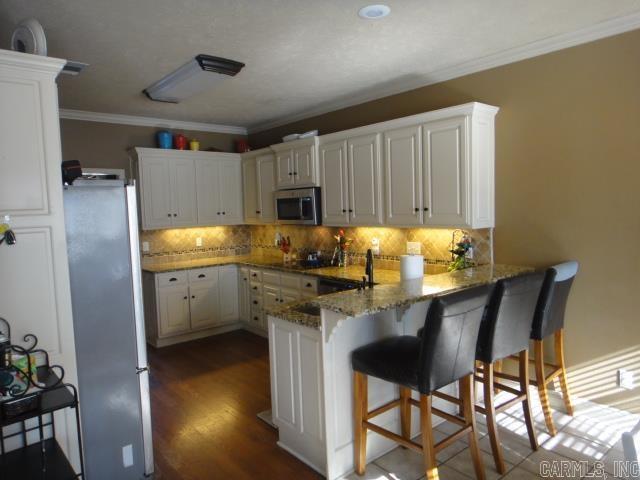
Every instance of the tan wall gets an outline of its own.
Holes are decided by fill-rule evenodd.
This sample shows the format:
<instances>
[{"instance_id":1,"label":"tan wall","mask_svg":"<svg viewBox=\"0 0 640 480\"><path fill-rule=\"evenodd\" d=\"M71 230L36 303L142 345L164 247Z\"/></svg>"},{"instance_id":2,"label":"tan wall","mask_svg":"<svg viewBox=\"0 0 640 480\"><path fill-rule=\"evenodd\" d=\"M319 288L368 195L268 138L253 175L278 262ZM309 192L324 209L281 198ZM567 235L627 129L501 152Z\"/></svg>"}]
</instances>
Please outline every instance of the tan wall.
<instances>
[{"instance_id":1,"label":"tan wall","mask_svg":"<svg viewBox=\"0 0 640 480\"><path fill-rule=\"evenodd\" d=\"M162 128L101 123L62 119L61 124L61 132L63 160L79 160L84 167L119 168L129 169L127 150L132 147L156 147L155 133ZM184 133L189 139L194 138L198 139L202 150L213 147L230 152L234 151L233 139L245 137L237 135L203 132L197 132L171 129L172 133Z\"/></svg>"},{"instance_id":2,"label":"tan wall","mask_svg":"<svg viewBox=\"0 0 640 480\"><path fill-rule=\"evenodd\" d=\"M501 107L496 122L496 211L495 250L497 262L542 266L570 258L577 259L581 267L568 305L566 354L572 367L574 390L579 395L640 412L640 389L621 391L615 387L615 370L623 366L636 372L636 384L640 383L640 193L640 29L628 33L352 107L265 132L250 135L250 143L255 148L277 142L285 134L318 128L322 134L472 101L479 101Z\"/></svg>"}]
</instances>

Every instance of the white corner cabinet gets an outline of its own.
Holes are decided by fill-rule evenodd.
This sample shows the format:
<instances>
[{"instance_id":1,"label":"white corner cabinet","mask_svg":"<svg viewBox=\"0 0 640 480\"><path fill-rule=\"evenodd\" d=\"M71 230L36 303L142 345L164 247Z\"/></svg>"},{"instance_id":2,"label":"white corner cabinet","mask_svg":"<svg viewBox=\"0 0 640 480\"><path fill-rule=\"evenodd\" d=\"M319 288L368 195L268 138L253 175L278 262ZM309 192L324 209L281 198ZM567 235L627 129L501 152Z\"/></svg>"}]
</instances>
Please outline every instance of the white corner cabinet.
<instances>
[{"instance_id":1,"label":"white corner cabinet","mask_svg":"<svg viewBox=\"0 0 640 480\"><path fill-rule=\"evenodd\" d=\"M143 272L143 283L147 341L156 347L162 346L203 337L237 328L240 319L238 279L238 269L235 264L161 273Z\"/></svg>"},{"instance_id":2,"label":"white corner cabinet","mask_svg":"<svg viewBox=\"0 0 640 480\"><path fill-rule=\"evenodd\" d=\"M138 180L140 219L143 230L195 226L230 225L243 223L241 158L239 154L135 147L130 150L131 170Z\"/></svg>"},{"instance_id":3,"label":"white corner cabinet","mask_svg":"<svg viewBox=\"0 0 640 480\"><path fill-rule=\"evenodd\" d=\"M275 153L276 188L280 189L297 188L319 186L318 158L318 136L273 145L270 147Z\"/></svg>"},{"instance_id":4,"label":"white corner cabinet","mask_svg":"<svg viewBox=\"0 0 640 480\"><path fill-rule=\"evenodd\" d=\"M270 224L275 222L275 198L274 193L276 189L275 178L275 155L270 149L266 148L242 154L242 179L244 194L244 221L248 224Z\"/></svg>"},{"instance_id":5,"label":"white corner cabinet","mask_svg":"<svg viewBox=\"0 0 640 480\"><path fill-rule=\"evenodd\" d=\"M469 103L319 137L320 174L322 191L323 224L339 226L348 225L370 225L486 228L494 226L494 118L499 108L479 103Z\"/></svg>"}]
</instances>

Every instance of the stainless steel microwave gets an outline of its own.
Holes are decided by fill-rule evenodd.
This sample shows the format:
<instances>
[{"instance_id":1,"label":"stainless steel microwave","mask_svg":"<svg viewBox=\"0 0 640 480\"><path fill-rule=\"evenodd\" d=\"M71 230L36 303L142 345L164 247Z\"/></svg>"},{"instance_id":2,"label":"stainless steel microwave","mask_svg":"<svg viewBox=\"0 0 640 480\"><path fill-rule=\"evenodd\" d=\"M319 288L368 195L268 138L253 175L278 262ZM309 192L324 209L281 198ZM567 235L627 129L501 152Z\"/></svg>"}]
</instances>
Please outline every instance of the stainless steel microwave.
<instances>
[{"instance_id":1,"label":"stainless steel microwave","mask_svg":"<svg viewBox=\"0 0 640 480\"><path fill-rule=\"evenodd\" d=\"M320 190L319 186L311 188L303 188L299 189L283 190L275 192L276 210L277 223L282 224L317 225L321 224L321 213Z\"/></svg>"}]
</instances>

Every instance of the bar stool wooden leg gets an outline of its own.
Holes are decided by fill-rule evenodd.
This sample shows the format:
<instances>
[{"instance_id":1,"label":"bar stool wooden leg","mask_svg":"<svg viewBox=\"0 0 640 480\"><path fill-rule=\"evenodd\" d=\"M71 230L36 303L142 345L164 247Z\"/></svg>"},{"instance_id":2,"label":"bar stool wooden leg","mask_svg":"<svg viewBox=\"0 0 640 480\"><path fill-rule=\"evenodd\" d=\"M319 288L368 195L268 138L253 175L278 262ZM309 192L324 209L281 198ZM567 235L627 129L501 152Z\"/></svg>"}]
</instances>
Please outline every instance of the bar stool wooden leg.
<instances>
[{"instance_id":1,"label":"bar stool wooden leg","mask_svg":"<svg viewBox=\"0 0 640 480\"><path fill-rule=\"evenodd\" d=\"M546 426L548 431L551 436L555 436L557 432L553 419L551 409L549 402L545 372L544 362L543 341L541 340L534 340L535 369L536 381L540 400L545 419Z\"/></svg>"},{"instance_id":2,"label":"bar stool wooden leg","mask_svg":"<svg viewBox=\"0 0 640 480\"><path fill-rule=\"evenodd\" d=\"M400 402L401 424L401 433L403 438L410 440L411 438L411 406L410 402L411 394L411 389L407 387L399 386L400 394Z\"/></svg>"},{"instance_id":3,"label":"bar stool wooden leg","mask_svg":"<svg viewBox=\"0 0 640 480\"><path fill-rule=\"evenodd\" d=\"M430 395L420 394L420 414L421 432L425 472L426 476L426 480L438 480L439 478L434 447L434 442L432 426L432 398Z\"/></svg>"},{"instance_id":4,"label":"bar stool wooden leg","mask_svg":"<svg viewBox=\"0 0 640 480\"><path fill-rule=\"evenodd\" d=\"M502 474L506 473L506 467L503 456L498 437L494 397L494 389L493 368L493 364L483 362L483 383L484 405L489 437L495 464L498 473Z\"/></svg>"},{"instance_id":5,"label":"bar stool wooden leg","mask_svg":"<svg viewBox=\"0 0 640 480\"><path fill-rule=\"evenodd\" d=\"M485 480L485 473L482 458L477 438L477 433L475 417L474 384L473 374L460 379L460 396L462 401L463 415L466 423L471 425L472 429L469 433L469 447L477 480Z\"/></svg>"},{"instance_id":6,"label":"bar stool wooden leg","mask_svg":"<svg viewBox=\"0 0 640 480\"><path fill-rule=\"evenodd\" d=\"M498 360L494 362L493 366L494 372L502 372L503 366L503 360ZM494 388L494 393L496 396L499 392L499 390L498 388Z\"/></svg>"},{"instance_id":7,"label":"bar stool wooden leg","mask_svg":"<svg viewBox=\"0 0 640 480\"><path fill-rule=\"evenodd\" d=\"M574 416L573 404L572 405L568 383L564 358L564 343L563 339L564 335L564 329L560 329L554 333L555 341L555 351L556 361L561 369L560 376L560 384L563 396L563 399L568 415Z\"/></svg>"},{"instance_id":8,"label":"bar stool wooden leg","mask_svg":"<svg viewBox=\"0 0 640 480\"><path fill-rule=\"evenodd\" d=\"M529 367L528 348L519 353L519 369L520 389L525 395L524 399L522 403L523 407L526 425L531 447L533 450L537 450L538 446L531 408L531 403L528 386L529 388Z\"/></svg>"},{"instance_id":9,"label":"bar stool wooden leg","mask_svg":"<svg viewBox=\"0 0 640 480\"><path fill-rule=\"evenodd\" d=\"M354 371L354 444L355 470L358 475L362 475L365 473L366 461L366 451L367 429L364 423L368 412L368 379L366 375L358 371Z\"/></svg>"}]
</instances>

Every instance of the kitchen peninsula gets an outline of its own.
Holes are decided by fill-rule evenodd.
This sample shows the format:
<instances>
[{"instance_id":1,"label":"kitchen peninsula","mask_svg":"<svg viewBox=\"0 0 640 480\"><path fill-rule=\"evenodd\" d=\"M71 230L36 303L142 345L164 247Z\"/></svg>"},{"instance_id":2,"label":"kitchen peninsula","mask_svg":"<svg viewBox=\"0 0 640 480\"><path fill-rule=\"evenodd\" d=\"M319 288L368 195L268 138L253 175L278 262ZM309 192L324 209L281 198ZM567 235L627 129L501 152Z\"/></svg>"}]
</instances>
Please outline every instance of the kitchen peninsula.
<instances>
[{"instance_id":1,"label":"kitchen peninsula","mask_svg":"<svg viewBox=\"0 0 640 480\"><path fill-rule=\"evenodd\" d=\"M330 480L339 478L353 470L352 372L350 362L350 354L355 348L388 336L414 334L423 325L430 300L437 295L496 281L531 270L527 267L500 265L485 265L459 271L426 276L422 279L379 285L369 289L340 292L267 310L269 335L272 410L273 420L279 429L279 445L324 475ZM398 397L397 387L371 377L369 384L369 407L374 409ZM368 437L367 458L368 462L395 448L395 444L386 438L373 434ZM383 413L377 422L384 428L394 431L400 430L399 412L395 410ZM414 435L418 433L418 415L413 415L411 431ZM451 412L451 406L442 403L439 408ZM455 393L455 385L447 386L448 393Z\"/></svg>"}]
</instances>

